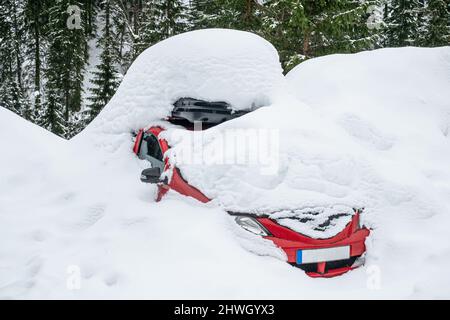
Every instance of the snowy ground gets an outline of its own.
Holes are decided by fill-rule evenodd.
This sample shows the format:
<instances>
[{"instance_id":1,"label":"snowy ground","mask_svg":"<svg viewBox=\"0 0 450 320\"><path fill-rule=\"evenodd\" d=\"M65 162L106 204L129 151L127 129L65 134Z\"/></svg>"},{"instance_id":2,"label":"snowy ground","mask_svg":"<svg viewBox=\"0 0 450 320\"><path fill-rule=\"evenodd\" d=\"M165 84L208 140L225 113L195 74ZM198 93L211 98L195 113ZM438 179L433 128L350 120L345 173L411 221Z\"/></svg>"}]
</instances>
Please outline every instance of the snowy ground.
<instances>
[{"instance_id":1,"label":"snowy ground","mask_svg":"<svg viewBox=\"0 0 450 320\"><path fill-rule=\"evenodd\" d=\"M89 128L68 143L5 110L0 109L0 226L0 298L273 298L450 298L450 281L446 273L450 263L450 165L450 48L430 49L389 49L353 55L336 55L308 61L283 78L276 53L270 44L251 34L219 31L199 32L170 39L145 52L130 70L116 96ZM225 165L206 167L180 161L179 153L189 135L170 125L168 135L175 148L170 156L190 181L216 200L206 205L173 193L161 202L154 203L155 187L139 183L139 172L148 165L133 155L131 130L157 122L174 99L188 93L189 87L178 88L180 65L170 68L153 58L162 54L174 63L181 56L193 68L183 69L184 83L190 83L199 90L188 94L203 98L225 100L240 108L250 105L264 107L243 117L205 132L203 146L209 148L225 130L242 128L277 129L280 138L278 171L269 175L240 166ZM365 205L364 222L374 230L367 244L368 250L366 266L340 277L331 279L312 279L283 261L283 255L270 244L241 230L223 210L231 208L248 211L285 210L333 205ZM256 53L258 57L246 72L236 74L225 61L237 68ZM222 83L226 78L234 84L208 89L218 78L207 72L212 69ZM157 92L165 83L170 88L157 98ZM213 45L221 39L227 51ZM187 49L183 52L172 50L182 44ZM238 88L250 84L241 96ZM156 103L156 109L148 109L152 101ZM205 37L209 46L202 50ZM150 73L157 65L161 71ZM230 62L230 55L240 57Z\"/></svg>"}]
</instances>

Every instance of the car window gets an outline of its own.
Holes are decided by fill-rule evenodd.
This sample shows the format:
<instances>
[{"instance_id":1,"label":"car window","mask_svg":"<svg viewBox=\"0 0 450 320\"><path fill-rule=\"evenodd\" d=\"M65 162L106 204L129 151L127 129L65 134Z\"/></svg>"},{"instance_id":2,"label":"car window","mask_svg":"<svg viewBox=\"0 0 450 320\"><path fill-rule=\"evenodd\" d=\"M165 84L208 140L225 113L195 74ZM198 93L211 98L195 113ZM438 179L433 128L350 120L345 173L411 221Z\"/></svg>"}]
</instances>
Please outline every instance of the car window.
<instances>
[{"instance_id":1,"label":"car window","mask_svg":"<svg viewBox=\"0 0 450 320\"><path fill-rule=\"evenodd\" d=\"M150 133L144 133L141 144L139 152L139 158L145 160L149 161L152 165L152 167L159 167L163 173L164 168L163 155L158 139L154 135Z\"/></svg>"},{"instance_id":2,"label":"car window","mask_svg":"<svg viewBox=\"0 0 450 320\"><path fill-rule=\"evenodd\" d=\"M147 142L147 153L149 156L161 161L163 161L163 157L161 148L157 139L154 135L150 134L146 134L145 136L144 134L144 138Z\"/></svg>"}]
</instances>

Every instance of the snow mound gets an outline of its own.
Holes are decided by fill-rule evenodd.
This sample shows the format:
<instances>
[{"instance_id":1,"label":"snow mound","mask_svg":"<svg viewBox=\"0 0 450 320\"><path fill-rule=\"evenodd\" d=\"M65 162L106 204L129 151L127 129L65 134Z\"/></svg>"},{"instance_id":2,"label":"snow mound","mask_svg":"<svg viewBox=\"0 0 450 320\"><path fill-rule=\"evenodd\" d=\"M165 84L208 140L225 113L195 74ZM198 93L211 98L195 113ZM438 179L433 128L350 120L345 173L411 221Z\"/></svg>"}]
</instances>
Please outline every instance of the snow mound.
<instances>
[{"instance_id":1,"label":"snow mound","mask_svg":"<svg viewBox=\"0 0 450 320\"><path fill-rule=\"evenodd\" d=\"M212 101L226 101L236 110L254 108L270 104L272 95L283 80L283 76L278 54L274 47L267 41L254 34L241 31L221 29L206 29L181 34L160 42L144 51L132 64L118 90L109 103L95 120L91 126L107 133L122 133L146 126L152 121L162 119L170 115L174 102L183 97L188 97Z\"/></svg>"},{"instance_id":2,"label":"snow mound","mask_svg":"<svg viewBox=\"0 0 450 320\"><path fill-rule=\"evenodd\" d=\"M4 190L8 192L0 192L0 212L6 208L6 204L12 202L17 199L10 199L9 192L24 190L25 186L35 185L50 179L49 172L61 167L54 159L56 154L66 147L65 140L19 117L12 112L0 106L0 145L2 162L1 163L1 169L0 190Z\"/></svg>"},{"instance_id":3,"label":"snow mound","mask_svg":"<svg viewBox=\"0 0 450 320\"><path fill-rule=\"evenodd\" d=\"M268 215L284 224L295 218L300 223L288 225L295 230L312 237L323 238L331 237L341 231L350 220L354 208L365 207L372 198L367 197L368 189L364 182L368 180L375 180L376 175L367 164L363 153L359 153L358 145L349 140L338 126L314 114L313 110L295 100L289 99L278 99L276 104L258 110L239 118L199 133L172 128L166 132L165 136L172 147L168 155L173 164L179 168L184 178L203 192L218 205L230 211ZM337 213L346 213L322 230L316 230L312 225L319 225L326 222ZM196 147L195 138L201 147Z\"/></svg>"},{"instance_id":4,"label":"snow mound","mask_svg":"<svg viewBox=\"0 0 450 320\"><path fill-rule=\"evenodd\" d=\"M443 293L448 294L449 279L442 276L449 265L450 235L446 230L450 224L450 46L432 49L413 48L385 49L351 55L334 55L308 61L293 69L287 76L289 86L299 100L311 106L317 113L338 125L349 139L360 146L359 150L365 154L371 167L378 172L376 180L363 180L376 201L366 208L364 219L374 230L369 248L369 265L373 264L383 277L391 279L397 286L414 293L417 298L429 295L436 297ZM409 273L415 279L409 280Z\"/></svg>"},{"instance_id":5,"label":"snow mound","mask_svg":"<svg viewBox=\"0 0 450 320\"><path fill-rule=\"evenodd\" d=\"M67 142L0 108L0 298L62 298L71 299L94 298L250 299L377 298L449 298L450 278L445 276L450 265L450 216L450 140L448 126L450 48L420 50L412 49L383 50L348 56L333 56L307 61L288 75L289 88L263 108L203 132L201 146L215 155L213 147L228 130L260 128L263 139L271 141L270 129L278 131L279 162L265 154L267 162L253 165L212 163L208 166L183 161L182 152L192 134L172 127L166 133L174 147L169 160L179 164L186 178L216 200L205 205L171 191L161 203L154 202L156 187L139 183L139 172L149 165L135 158L131 151L133 142L129 132L155 123L162 114L144 109L143 97L132 100L144 78L136 77L135 87L131 81L122 91L121 98L116 98L81 137ZM314 229L330 222L329 234L342 227L343 220L331 218L355 205L365 205L363 221L374 230L367 242L366 266L337 278L322 280L308 278L302 271L286 263L280 251L267 241L243 231L219 206L260 213L273 210L272 217L289 227L320 236L325 233ZM226 160L240 154L239 149L223 147ZM303 218L319 213L315 221Z\"/></svg>"},{"instance_id":6,"label":"snow mound","mask_svg":"<svg viewBox=\"0 0 450 320\"><path fill-rule=\"evenodd\" d=\"M445 182L450 175L450 151L448 133L450 105L450 69L449 48L433 49L413 49L382 50L353 55L339 55L312 60L295 68L287 77L289 88L298 99L293 99L288 93L277 98L274 104L201 133L187 133L171 128L166 134L174 149L168 154L187 180L227 210L269 215L280 223L311 237L326 238L335 235L349 222L352 208L364 208L375 216L380 217L395 209L417 218L436 214L449 209L449 184ZM240 163L236 161L243 153L242 145L246 145L248 150L263 143L270 150L271 134L278 146L258 159L267 161ZM234 144L228 144L227 136L234 131L241 131ZM266 172L271 159L276 171ZM260 131L275 130L264 137ZM215 157L226 159L220 163L214 162ZM200 147L194 148L197 134ZM192 159L186 159L185 153L192 153ZM203 159L203 163L196 163L193 159ZM256 138L251 141L252 132Z\"/></svg>"},{"instance_id":7,"label":"snow mound","mask_svg":"<svg viewBox=\"0 0 450 320\"><path fill-rule=\"evenodd\" d=\"M416 208L409 214L423 217L448 210L450 195L450 187L448 183L450 176L450 140L449 136L450 116L450 46L432 49L415 48L385 49L351 55L334 55L309 61L293 69L287 76L289 86L298 99L314 108L316 112L337 124L353 142L357 143L371 160L372 165L380 173L379 177L398 185L398 189L385 199L409 203L421 201L427 203L426 208L417 203Z\"/></svg>"},{"instance_id":8,"label":"snow mound","mask_svg":"<svg viewBox=\"0 0 450 320\"><path fill-rule=\"evenodd\" d=\"M450 46L435 49L418 48L384 49L350 55L333 55L308 61L301 64L288 73L286 77L292 91L301 101L338 120L352 136L379 150L391 149L394 137L399 135L412 141L410 134L417 136L430 130L440 130L443 136L448 136L450 121Z\"/></svg>"},{"instance_id":9,"label":"snow mound","mask_svg":"<svg viewBox=\"0 0 450 320\"><path fill-rule=\"evenodd\" d=\"M291 269L284 261L285 257L273 243L243 231L230 216L218 208L203 205L192 199L170 192L163 202L154 202L156 187L139 182L139 173L146 165L129 153L112 154L103 148L95 148L86 141L66 141L22 119L10 111L0 108L0 146L3 150L0 163L0 299L33 299L60 298L66 299L97 298L188 298L253 296L253 292L263 292L266 284L255 280L247 294L248 288L239 288L246 278L262 278L269 268L277 276L278 270ZM243 269L241 263L253 265ZM266 267L256 271L262 264ZM266 255L278 257L273 259Z\"/></svg>"}]
</instances>

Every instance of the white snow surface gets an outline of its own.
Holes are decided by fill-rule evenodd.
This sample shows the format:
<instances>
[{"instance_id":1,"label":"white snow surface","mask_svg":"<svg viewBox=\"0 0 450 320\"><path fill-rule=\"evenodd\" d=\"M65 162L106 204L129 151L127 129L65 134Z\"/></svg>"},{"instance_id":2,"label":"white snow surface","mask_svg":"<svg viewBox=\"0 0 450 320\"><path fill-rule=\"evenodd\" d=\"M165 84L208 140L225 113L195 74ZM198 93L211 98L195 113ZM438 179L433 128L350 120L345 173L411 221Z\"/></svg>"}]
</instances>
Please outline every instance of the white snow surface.
<instances>
[{"instance_id":1,"label":"white snow surface","mask_svg":"<svg viewBox=\"0 0 450 320\"><path fill-rule=\"evenodd\" d=\"M252 39L267 55L267 83L261 80L253 93L240 95L240 91L253 85L250 75L247 85L218 93L185 92L157 98L162 104L150 104L157 96L157 91L143 91L151 82L143 71L146 53L137 60L138 67L131 68L116 96L88 129L74 139L65 141L29 123L6 110L0 109L0 292L0 298L65 298L192 298L297 298L450 298L450 279L446 275L450 262L450 199L450 145L449 128L450 48L426 49L405 48L326 57L305 62L281 79L276 53L271 45L248 33L214 30L190 33L170 39L147 51L149 57L183 56L182 52L173 53L173 48L189 47L189 39L196 38L196 48L184 52L195 61L195 52L211 52L211 41L219 37L230 44ZM173 100L188 93L202 99L225 100L236 106L244 106L267 93L266 106L244 116L203 132L201 146L207 150L231 129L275 129L279 135L279 171L261 174L263 166L217 164L200 166L182 161L182 154L192 134L170 125L166 134L174 149L166 155L180 167L184 177L215 200L206 205L172 192L161 202L154 202L156 187L140 183L139 174L148 164L136 158L131 151L133 141L130 131L161 122ZM365 206L363 222L373 230L367 244L366 265L341 277L329 279L311 279L300 270L287 264L283 253L269 242L242 230L224 210L263 212L274 211L273 217L281 223L317 236L324 235L313 231L320 219L310 225L287 218L293 215L302 216L311 208L320 209L323 218L352 206ZM326 232L330 234L343 227L339 221ZM231 157L238 151L225 147L224 153ZM225 58L210 64L219 69ZM265 72L262 67L247 72ZM235 74L223 72L233 80ZM261 84L265 89L256 93ZM231 60L231 50L225 52ZM228 101L227 91L233 91Z\"/></svg>"},{"instance_id":2,"label":"white snow surface","mask_svg":"<svg viewBox=\"0 0 450 320\"><path fill-rule=\"evenodd\" d=\"M152 121L169 116L175 102L180 98L187 97L212 101L224 101L229 103L233 110L251 109L270 104L272 94L277 91L284 79L277 51L269 42L254 34L237 30L207 29L190 32L175 36L160 42L144 51L135 61L129 69L117 92L98 118L92 124L90 130L98 129L102 132L110 133L125 132L146 126Z\"/></svg>"},{"instance_id":3,"label":"white snow surface","mask_svg":"<svg viewBox=\"0 0 450 320\"><path fill-rule=\"evenodd\" d=\"M448 130L450 123L450 77L448 48L436 49L421 49L412 48L373 51L354 55L331 56L312 60L297 67L287 75L288 90L274 97L272 105L255 111L245 116L200 133L187 133L183 130L169 128L166 137L173 146L169 154L173 163L179 168L186 179L225 209L233 211L268 214L280 223L304 234L317 238L326 238L336 234L351 220L349 215L336 218L336 214L352 212L352 208L364 208L378 217L393 210L409 212L411 206L415 207L414 214L420 217L445 211L448 207L448 184L436 190L435 179L428 179L429 175L449 177L450 161ZM241 144L255 145L261 140L270 140L265 136L253 143L245 132L265 129L276 130L279 143L274 160L279 165L276 172L265 173L266 162L236 165L236 161L226 161L238 158L242 151ZM237 146L225 142L227 133L247 129L236 136ZM226 159L223 163L204 166L209 159L218 157ZM198 135L201 147L193 148L194 135ZM191 160L203 158L207 160L198 164ZM330 226L320 227L332 217ZM193 153L192 159L183 156L187 152Z\"/></svg>"}]
</instances>

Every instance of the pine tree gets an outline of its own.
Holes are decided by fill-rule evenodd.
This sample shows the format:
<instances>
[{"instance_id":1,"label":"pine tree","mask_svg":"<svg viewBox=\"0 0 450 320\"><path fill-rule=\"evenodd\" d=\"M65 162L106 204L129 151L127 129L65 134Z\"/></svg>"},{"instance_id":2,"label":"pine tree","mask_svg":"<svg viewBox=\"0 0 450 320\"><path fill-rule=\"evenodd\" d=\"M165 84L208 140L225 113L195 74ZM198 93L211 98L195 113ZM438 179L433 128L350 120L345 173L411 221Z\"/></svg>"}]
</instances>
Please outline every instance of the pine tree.
<instances>
[{"instance_id":1,"label":"pine tree","mask_svg":"<svg viewBox=\"0 0 450 320\"><path fill-rule=\"evenodd\" d=\"M418 0L391 0L391 1L388 7L387 28L386 34L387 38L387 45L393 47L397 47L418 45L420 43L421 25L422 23L421 18L421 14L423 7Z\"/></svg>"},{"instance_id":2,"label":"pine tree","mask_svg":"<svg viewBox=\"0 0 450 320\"><path fill-rule=\"evenodd\" d=\"M120 51L119 55L124 63L125 70L143 50L156 43L169 37L183 32L188 30L188 11L182 0L134 0L125 4L119 1L115 8L118 12L112 20L116 30L121 30L121 43L120 48L124 47L124 42L129 41L125 45L131 48L126 52Z\"/></svg>"},{"instance_id":3,"label":"pine tree","mask_svg":"<svg viewBox=\"0 0 450 320\"><path fill-rule=\"evenodd\" d=\"M262 35L274 44L280 52L281 59L287 70L303 60L308 58L336 52L355 52L373 47L377 40L367 23L369 17L368 8L373 5L377 5L379 1L373 1L329 0L318 1L310 0L268 0L265 5L263 19Z\"/></svg>"},{"instance_id":4,"label":"pine tree","mask_svg":"<svg viewBox=\"0 0 450 320\"><path fill-rule=\"evenodd\" d=\"M154 0L155 4L154 3L155 8L154 12L159 20L157 24L158 28L156 31L156 33L161 41L162 40L186 31L187 27L187 9L184 5L182 0Z\"/></svg>"},{"instance_id":5,"label":"pine tree","mask_svg":"<svg viewBox=\"0 0 450 320\"><path fill-rule=\"evenodd\" d=\"M161 33L160 27L161 21L161 13L158 7L158 3L154 0L144 0L142 3L142 9L140 13L139 25L137 28L137 33L138 35L135 39L134 48L134 52L133 54L135 58L143 51L152 45L165 38Z\"/></svg>"},{"instance_id":6,"label":"pine tree","mask_svg":"<svg viewBox=\"0 0 450 320\"><path fill-rule=\"evenodd\" d=\"M27 99L24 95L16 80L11 79L7 79L1 83L0 88L0 106L8 109L25 118L31 118L31 116L26 112L30 112L29 104Z\"/></svg>"},{"instance_id":7,"label":"pine tree","mask_svg":"<svg viewBox=\"0 0 450 320\"><path fill-rule=\"evenodd\" d=\"M114 51L113 55L116 63L118 64L120 73L124 75L132 62L133 55L128 52L133 49L134 37L135 32L133 28L133 24L131 20L136 16L130 14L131 10L129 6L133 1L124 2L121 0L110 0L110 9L111 29L110 31L113 35L113 39L115 40ZM145 2L149 0L141 0Z\"/></svg>"},{"instance_id":8,"label":"pine tree","mask_svg":"<svg viewBox=\"0 0 450 320\"><path fill-rule=\"evenodd\" d=\"M188 12L189 28L191 30L206 28L225 28L242 30L256 32L260 31L261 23L261 12L263 5L258 0L191 0Z\"/></svg>"},{"instance_id":9,"label":"pine tree","mask_svg":"<svg viewBox=\"0 0 450 320\"><path fill-rule=\"evenodd\" d=\"M26 99L26 89L23 82L23 51L24 27L23 2L16 0L1 0L0 5L2 9L0 12L0 60L2 63L0 67L0 105L13 111L20 115L25 116L29 115L29 105Z\"/></svg>"},{"instance_id":10,"label":"pine tree","mask_svg":"<svg viewBox=\"0 0 450 320\"><path fill-rule=\"evenodd\" d=\"M114 63L113 50L114 43L111 31L111 16L110 18L111 10L110 1L106 0L102 3L104 12L102 17L103 19L104 25L101 36L98 41L98 46L101 50L100 59L100 63L97 67L97 71L93 72L94 77L91 81L94 86L90 89L91 93L91 97L88 99L91 101L90 108L90 117L94 118L109 101L116 91L119 82L118 79L118 72L116 71Z\"/></svg>"},{"instance_id":11,"label":"pine tree","mask_svg":"<svg viewBox=\"0 0 450 320\"><path fill-rule=\"evenodd\" d=\"M378 5L378 1L362 1L340 0L320 2L309 0L305 2L306 19L304 26L306 30L304 41L304 54L316 56L338 52L345 53L351 53L372 48L376 38L368 27L368 20L369 16L368 9L369 7Z\"/></svg>"},{"instance_id":12,"label":"pine tree","mask_svg":"<svg viewBox=\"0 0 450 320\"><path fill-rule=\"evenodd\" d=\"M89 38L95 37L95 33L96 29L95 19L97 12L97 4L98 0L84 0L85 15L85 19L83 20L84 24L84 28L86 36Z\"/></svg>"},{"instance_id":13,"label":"pine tree","mask_svg":"<svg viewBox=\"0 0 450 320\"><path fill-rule=\"evenodd\" d=\"M75 1L65 0L57 0L49 9L49 17L48 30L46 34L49 43L47 63L45 74L47 82L46 87L46 102L43 108L50 109L40 113L42 115L47 115L47 121L59 121L59 118L53 114L59 115L61 106L62 107L64 122L52 124L46 124L46 127L54 129L56 134L62 134L58 127L69 123L71 113L79 111L82 103L81 98L86 58L85 54L86 40L83 24L76 25L69 25L76 17L70 17L68 7L76 5L81 13L83 7L81 3ZM71 136L69 131L63 130L62 133Z\"/></svg>"},{"instance_id":14,"label":"pine tree","mask_svg":"<svg viewBox=\"0 0 450 320\"><path fill-rule=\"evenodd\" d=\"M188 29L193 30L214 27L218 26L216 22L217 18L217 12L221 9L218 5L217 1L207 0L192 0L189 2L188 15Z\"/></svg>"},{"instance_id":15,"label":"pine tree","mask_svg":"<svg viewBox=\"0 0 450 320\"><path fill-rule=\"evenodd\" d=\"M116 34L115 39L117 39L116 52L115 57L120 64L122 69L122 73L125 73L134 60L147 46L147 42L152 41L153 37L152 33L157 20L156 14L153 12L155 0L128 0L130 1L113 0L111 3L111 19L112 31Z\"/></svg>"},{"instance_id":16,"label":"pine tree","mask_svg":"<svg viewBox=\"0 0 450 320\"><path fill-rule=\"evenodd\" d=\"M32 88L33 92L30 97L30 102L33 106L34 111L30 113L29 119L35 122L34 117L41 107L42 87L42 74L43 54L46 49L44 35L45 33L46 21L48 21L48 8L49 0L27 0L25 6L25 17L27 33L26 42L26 55L30 62L26 71L32 76L30 88Z\"/></svg>"},{"instance_id":17,"label":"pine tree","mask_svg":"<svg viewBox=\"0 0 450 320\"><path fill-rule=\"evenodd\" d=\"M432 47L450 45L450 0L428 0L428 6L426 12L428 21L424 37L424 45Z\"/></svg>"},{"instance_id":18,"label":"pine tree","mask_svg":"<svg viewBox=\"0 0 450 320\"><path fill-rule=\"evenodd\" d=\"M306 56L304 54L305 50L302 37L306 37L308 32L306 27L307 19L304 6L298 0L271 0L266 3L265 11L262 20L262 32L263 37L270 41L277 49L280 55L281 61L284 66L296 64L303 60Z\"/></svg>"},{"instance_id":19,"label":"pine tree","mask_svg":"<svg viewBox=\"0 0 450 320\"><path fill-rule=\"evenodd\" d=\"M64 117L64 106L61 101L59 94L59 89L58 84L56 80L52 78L47 84L47 90L46 101L44 107L38 110L36 116L38 125L62 137L66 137L68 133L67 128L67 122Z\"/></svg>"}]
</instances>

